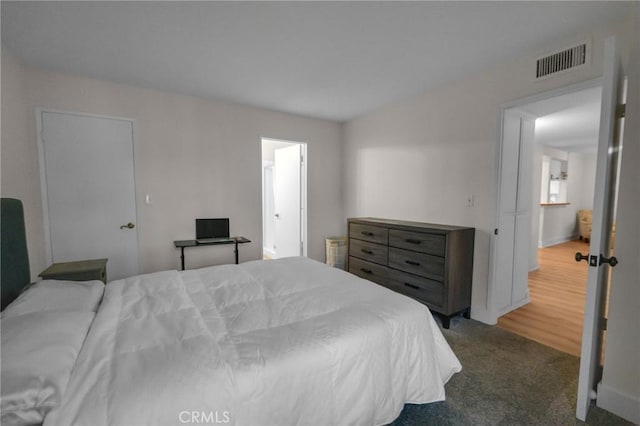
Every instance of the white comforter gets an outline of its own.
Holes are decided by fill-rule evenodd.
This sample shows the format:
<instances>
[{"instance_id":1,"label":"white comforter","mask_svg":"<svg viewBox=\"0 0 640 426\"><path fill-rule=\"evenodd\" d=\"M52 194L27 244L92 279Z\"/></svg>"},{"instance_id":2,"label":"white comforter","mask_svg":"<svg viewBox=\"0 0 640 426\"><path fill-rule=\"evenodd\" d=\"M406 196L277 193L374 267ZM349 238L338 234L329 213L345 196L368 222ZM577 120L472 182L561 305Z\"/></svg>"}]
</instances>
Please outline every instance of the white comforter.
<instances>
[{"instance_id":1,"label":"white comforter","mask_svg":"<svg viewBox=\"0 0 640 426\"><path fill-rule=\"evenodd\" d=\"M171 271L142 275L110 283L73 372L61 407L47 416L44 425L133 425L166 424L308 425L385 424L397 417L405 402L424 403L445 399L444 384L461 366L425 306L365 280L305 258L290 258L272 261L257 261L181 272Z\"/></svg>"}]
</instances>

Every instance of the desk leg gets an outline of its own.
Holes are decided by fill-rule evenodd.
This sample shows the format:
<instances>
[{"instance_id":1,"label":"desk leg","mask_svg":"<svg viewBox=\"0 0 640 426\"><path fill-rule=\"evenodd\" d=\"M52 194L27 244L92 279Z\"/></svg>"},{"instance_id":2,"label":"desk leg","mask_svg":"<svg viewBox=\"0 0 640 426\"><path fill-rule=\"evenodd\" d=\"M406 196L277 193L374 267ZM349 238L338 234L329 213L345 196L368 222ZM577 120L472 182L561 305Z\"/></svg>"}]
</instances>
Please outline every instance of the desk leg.
<instances>
[{"instance_id":1,"label":"desk leg","mask_svg":"<svg viewBox=\"0 0 640 426\"><path fill-rule=\"evenodd\" d=\"M185 264L184 251L184 247L181 247L181 270L185 270Z\"/></svg>"},{"instance_id":2,"label":"desk leg","mask_svg":"<svg viewBox=\"0 0 640 426\"><path fill-rule=\"evenodd\" d=\"M235 264L239 264L239 257L238 246L238 242L236 238L235 244L235 248L234 252L235 256Z\"/></svg>"}]
</instances>

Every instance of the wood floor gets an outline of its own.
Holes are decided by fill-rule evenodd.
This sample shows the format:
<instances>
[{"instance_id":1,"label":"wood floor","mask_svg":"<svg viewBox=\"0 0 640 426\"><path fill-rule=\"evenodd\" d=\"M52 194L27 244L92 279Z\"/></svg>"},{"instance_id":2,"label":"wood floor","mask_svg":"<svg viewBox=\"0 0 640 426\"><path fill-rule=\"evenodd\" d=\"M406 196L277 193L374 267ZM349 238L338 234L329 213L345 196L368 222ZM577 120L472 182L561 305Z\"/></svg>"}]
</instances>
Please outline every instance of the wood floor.
<instances>
[{"instance_id":1,"label":"wood floor","mask_svg":"<svg viewBox=\"0 0 640 426\"><path fill-rule=\"evenodd\" d=\"M575 262L574 257L576 252L587 253L590 246L583 241L576 240L538 250L539 271L529 272L530 303L499 318L497 326L535 341L573 355L580 356L588 266L585 262Z\"/></svg>"}]
</instances>

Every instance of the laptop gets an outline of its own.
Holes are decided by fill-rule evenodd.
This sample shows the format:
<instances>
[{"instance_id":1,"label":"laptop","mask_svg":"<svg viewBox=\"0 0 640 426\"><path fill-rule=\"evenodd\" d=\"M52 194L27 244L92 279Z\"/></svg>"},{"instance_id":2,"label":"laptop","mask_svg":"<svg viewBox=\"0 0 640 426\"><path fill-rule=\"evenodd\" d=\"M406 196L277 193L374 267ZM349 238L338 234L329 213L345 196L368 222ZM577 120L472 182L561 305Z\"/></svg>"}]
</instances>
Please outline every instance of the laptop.
<instances>
[{"instance_id":1,"label":"laptop","mask_svg":"<svg viewBox=\"0 0 640 426\"><path fill-rule=\"evenodd\" d=\"M214 219L204 218L204 219L195 219L196 227L196 242L202 244L227 241L230 239L229 228L229 218L212 218Z\"/></svg>"}]
</instances>

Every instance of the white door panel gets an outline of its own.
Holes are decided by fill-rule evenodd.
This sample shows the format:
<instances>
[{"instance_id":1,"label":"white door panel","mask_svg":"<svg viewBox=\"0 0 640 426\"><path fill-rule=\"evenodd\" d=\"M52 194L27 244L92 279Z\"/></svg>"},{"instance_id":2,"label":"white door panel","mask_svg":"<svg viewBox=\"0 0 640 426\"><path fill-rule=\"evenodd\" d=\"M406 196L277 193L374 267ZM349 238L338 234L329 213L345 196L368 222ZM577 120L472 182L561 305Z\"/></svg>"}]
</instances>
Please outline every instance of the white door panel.
<instances>
[{"instance_id":1,"label":"white door panel","mask_svg":"<svg viewBox=\"0 0 640 426\"><path fill-rule=\"evenodd\" d=\"M514 254L515 215L506 215L500 218L499 227L498 241L496 253L496 257L498 260L495 264L495 274L496 286L495 301L497 311L501 314L505 312L511 306Z\"/></svg>"},{"instance_id":2,"label":"white door panel","mask_svg":"<svg viewBox=\"0 0 640 426\"><path fill-rule=\"evenodd\" d=\"M301 144L295 144L289 147L276 149L274 153L274 207L276 219L275 228L275 252L277 258L302 255L302 248L301 243L302 239L301 182Z\"/></svg>"},{"instance_id":3,"label":"white door panel","mask_svg":"<svg viewBox=\"0 0 640 426\"><path fill-rule=\"evenodd\" d=\"M617 182L617 169L620 141L618 135L621 129L616 128L616 108L621 91L623 74L620 65L615 36L605 40L601 109L596 176L593 207L590 247L590 263L588 275L578 388L576 416L584 421L587 415L591 396L600 378L599 372L601 363L603 323L605 308L605 295L609 273L609 266L600 262L601 255L607 258L611 256L610 241L615 199L614 195Z\"/></svg>"},{"instance_id":4,"label":"white door panel","mask_svg":"<svg viewBox=\"0 0 640 426\"><path fill-rule=\"evenodd\" d=\"M528 267L532 188L533 147L534 121L523 116L523 114L514 110L506 110L504 114L499 191L499 205L498 233L496 237L496 244L493 277L493 308L498 315L502 315L522 305L528 298Z\"/></svg>"},{"instance_id":5,"label":"white door panel","mask_svg":"<svg viewBox=\"0 0 640 426\"><path fill-rule=\"evenodd\" d=\"M46 190L45 194L51 258L52 262L61 262L100 258L108 258L107 277L111 280L137 274L139 270L137 229L119 228L129 223L136 224L136 214L133 151L132 121L76 114L42 111L41 116L41 132L43 167Z\"/></svg>"},{"instance_id":6,"label":"white door panel","mask_svg":"<svg viewBox=\"0 0 640 426\"><path fill-rule=\"evenodd\" d=\"M514 242L513 257L513 278L511 300L511 306L515 308L521 306L523 302L527 300L529 296L528 285L529 257L529 249L530 245L529 236L531 228L531 214L527 213L518 214L515 219L515 235L517 235Z\"/></svg>"}]
</instances>

